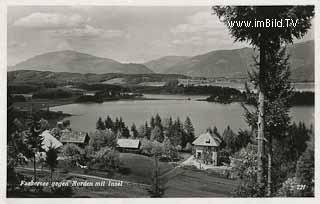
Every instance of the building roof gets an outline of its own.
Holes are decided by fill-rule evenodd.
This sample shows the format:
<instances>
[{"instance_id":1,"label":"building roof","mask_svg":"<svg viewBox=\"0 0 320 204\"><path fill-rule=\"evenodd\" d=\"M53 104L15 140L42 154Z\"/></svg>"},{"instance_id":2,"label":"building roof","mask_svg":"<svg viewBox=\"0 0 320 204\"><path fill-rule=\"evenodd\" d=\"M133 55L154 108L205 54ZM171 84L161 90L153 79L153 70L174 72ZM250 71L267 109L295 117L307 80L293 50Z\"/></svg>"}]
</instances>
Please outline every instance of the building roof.
<instances>
[{"instance_id":1,"label":"building roof","mask_svg":"<svg viewBox=\"0 0 320 204\"><path fill-rule=\"evenodd\" d=\"M202 134L199 136L197 138L192 144L198 146L213 146L218 147L220 145L221 141L217 136L213 135L209 132L205 132L207 133Z\"/></svg>"},{"instance_id":2,"label":"building roof","mask_svg":"<svg viewBox=\"0 0 320 204\"><path fill-rule=\"evenodd\" d=\"M49 130L46 130L39 135L43 137L42 146L42 147L45 151L49 150L50 145L51 146L55 148L59 148L59 147L63 146L63 144L53 136L51 135Z\"/></svg>"},{"instance_id":3,"label":"building roof","mask_svg":"<svg viewBox=\"0 0 320 204\"><path fill-rule=\"evenodd\" d=\"M86 132L70 131L62 131L60 141L63 143L85 143L87 135L87 133Z\"/></svg>"},{"instance_id":4,"label":"building roof","mask_svg":"<svg viewBox=\"0 0 320 204\"><path fill-rule=\"evenodd\" d=\"M117 141L117 145L122 148L137 148L135 149L139 148L140 140L136 139L118 139Z\"/></svg>"}]
</instances>

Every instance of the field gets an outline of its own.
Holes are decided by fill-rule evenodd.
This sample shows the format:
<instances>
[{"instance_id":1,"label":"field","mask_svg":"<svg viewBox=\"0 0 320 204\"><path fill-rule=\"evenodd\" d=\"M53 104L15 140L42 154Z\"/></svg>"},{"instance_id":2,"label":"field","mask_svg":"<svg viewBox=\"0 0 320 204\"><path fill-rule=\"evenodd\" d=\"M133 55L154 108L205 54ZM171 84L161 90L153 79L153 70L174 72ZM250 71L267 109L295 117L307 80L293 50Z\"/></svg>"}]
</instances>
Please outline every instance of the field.
<instances>
[{"instance_id":1,"label":"field","mask_svg":"<svg viewBox=\"0 0 320 204\"><path fill-rule=\"evenodd\" d=\"M72 197L149 197L148 191L152 173L153 171L153 159L142 155L127 153L120 153L121 166L124 167L129 168L130 172L127 174L116 173L112 175L106 172L98 171L90 171L85 173L80 169L71 169L67 172L65 172L60 168L55 171L54 178L64 179L93 182L97 181L113 179L121 180L125 181L124 185L120 187L74 187ZM232 196L232 192L236 187L238 181L223 178L218 175L204 171L197 170L190 168L178 167L174 168L171 164L164 162L159 162L161 174L163 175L161 180L165 182L166 189L164 197L223 197ZM48 189L40 194L33 193L25 193L9 196L12 197L51 197L53 196ZM45 168L42 170L38 169L37 173L39 180L47 179L49 174L49 170ZM18 171L24 175L32 177L32 164L27 168L19 168Z\"/></svg>"},{"instance_id":2,"label":"field","mask_svg":"<svg viewBox=\"0 0 320 204\"><path fill-rule=\"evenodd\" d=\"M182 168L178 168L171 174L174 174L169 176L167 186L166 184L167 189L165 193L164 197L233 197L232 192L236 189L237 185L237 181L223 178L218 175L201 170L186 169Z\"/></svg>"}]
</instances>

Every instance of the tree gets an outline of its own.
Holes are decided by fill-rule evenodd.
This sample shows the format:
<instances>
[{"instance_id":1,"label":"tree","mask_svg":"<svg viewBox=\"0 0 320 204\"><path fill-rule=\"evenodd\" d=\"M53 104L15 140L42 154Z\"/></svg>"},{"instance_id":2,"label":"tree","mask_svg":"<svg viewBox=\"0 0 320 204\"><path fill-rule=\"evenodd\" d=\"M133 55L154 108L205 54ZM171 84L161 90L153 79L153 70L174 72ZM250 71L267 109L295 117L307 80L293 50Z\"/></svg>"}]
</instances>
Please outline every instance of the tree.
<instances>
[{"instance_id":1,"label":"tree","mask_svg":"<svg viewBox=\"0 0 320 204\"><path fill-rule=\"evenodd\" d=\"M117 144L117 138L116 134L109 130L98 130L91 134L89 145L93 147L94 151L98 151L99 150L103 147L106 147L115 148Z\"/></svg>"},{"instance_id":2,"label":"tree","mask_svg":"<svg viewBox=\"0 0 320 204\"><path fill-rule=\"evenodd\" d=\"M164 182L162 178L161 180L160 173L160 169L159 165L158 156L156 155L154 155L154 162L152 178L151 190L150 188L149 192L151 195L151 197L162 197L165 191L164 184Z\"/></svg>"},{"instance_id":3,"label":"tree","mask_svg":"<svg viewBox=\"0 0 320 204\"><path fill-rule=\"evenodd\" d=\"M41 132L45 131L43 130L48 130L49 129L49 125L48 121L42 118L41 118L39 122L40 124Z\"/></svg>"},{"instance_id":4,"label":"tree","mask_svg":"<svg viewBox=\"0 0 320 204\"><path fill-rule=\"evenodd\" d=\"M145 130L145 137L148 139L150 139L151 133L151 127L150 129L147 122L145 122L145 128L144 126Z\"/></svg>"},{"instance_id":5,"label":"tree","mask_svg":"<svg viewBox=\"0 0 320 204\"><path fill-rule=\"evenodd\" d=\"M178 152L176 148L172 145L169 138L167 137L166 136L163 142L164 154L168 159L172 161L173 160L177 159L178 157Z\"/></svg>"},{"instance_id":6,"label":"tree","mask_svg":"<svg viewBox=\"0 0 320 204\"><path fill-rule=\"evenodd\" d=\"M139 135L135 124L133 123L131 127L131 130L132 136L135 140L138 136Z\"/></svg>"},{"instance_id":7,"label":"tree","mask_svg":"<svg viewBox=\"0 0 320 204\"><path fill-rule=\"evenodd\" d=\"M296 172L296 176L298 183L305 187L304 188L302 192L302 196L314 196L314 173L315 169L314 158L314 141L312 140L308 142L308 146L304 153L301 155L297 163Z\"/></svg>"},{"instance_id":8,"label":"tree","mask_svg":"<svg viewBox=\"0 0 320 204\"><path fill-rule=\"evenodd\" d=\"M32 117L28 119L27 124L30 127L27 133L26 138L26 143L29 150L28 155L26 156L34 158L33 159L34 175L34 181L36 181L37 180L36 175L36 153L41 151L42 149L42 143L43 139L40 135L41 131L41 127L39 121L39 119L35 113Z\"/></svg>"},{"instance_id":9,"label":"tree","mask_svg":"<svg viewBox=\"0 0 320 204\"><path fill-rule=\"evenodd\" d=\"M108 129L112 129L110 130L114 129L114 124L112 120L109 115L108 115L105 121L105 127Z\"/></svg>"},{"instance_id":10,"label":"tree","mask_svg":"<svg viewBox=\"0 0 320 204\"><path fill-rule=\"evenodd\" d=\"M96 129L99 130L105 130L106 129L105 124L102 120L100 116L96 124Z\"/></svg>"},{"instance_id":11,"label":"tree","mask_svg":"<svg viewBox=\"0 0 320 204\"><path fill-rule=\"evenodd\" d=\"M153 129L155 126L155 118L152 116L150 120L150 127Z\"/></svg>"},{"instance_id":12,"label":"tree","mask_svg":"<svg viewBox=\"0 0 320 204\"><path fill-rule=\"evenodd\" d=\"M122 137L127 138L131 137L130 136L130 132L128 128L129 127L124 127L122 130Z\"/></svg>"},{"instance_id":13,"label":"tree","mask_svg":"<svg viewBox=\"0 0 320 204\"><path fill-rule=\"evenodd\" d=\"M81 159L81 155L83 154L83 150L78 146L75 144L67 144L63 146L62 152L63 156L68 158L68 165L71 167L75 167L77 162L79 162Z\"/></svg>"},{"instance_id":14,"label":"tree","mask_svg":"<svg viewBox=\"0 0 320 204\"><path fill-rule=\"evenodd\" d=\"M154 126L158 126L162 131L163 128L162 121L160 115L157 113L154 119Z\"/></svg>"},{"instance_id":15,"label":"tree","mask_svg":"<svg viewBox=\"0 0 320 204\"><path fill-rule=\"evenodd\" d=\"M170 117L165 119L164 122L164 132L163 130L164 136L170 137L168 138L171 140L172 140L173 130L173 121L171 115Z\"/></svg>"},{"instance_id":16,"label":"tree","mask_svg":"<svg viewBox=\"0 0 320 204\"><path fill-rule=\"evenodd\" d=\"M162 197L162 194L163 196L165 190L164 185L164 181L160 174L159 159L164 153L164 145L156 141L152 141L152 147L151 154L154 158L153 173L151 179L152 180L151 187L149 191L149 192L151 195L151 197Z\"/></svg>"},{"instance_id":17,"label":"tree","mask_svg":"<svg viewBox=\"0 0 320 204\"><path fill-rule=\"evenodd\" d=\"M264 193L264 164L263 159L264 155L265 125L265 95L267 92L265 88L267 84L266 80L269 70L270 61L268 57L273 56L274 51L279 49L280 46L284 43L292 43L294 38L302 38L311 26L311 19L314 14L314 6L279 6L275 7L271 6L215 6L213 9L215 13L229 29L230 33L235 39L235 41L245 41L249 43L259 50L259 63L258 61L259 72L257 75L257 86L259 91L258 102L257 120L258 160L258 172L257 181L259 185L260 193L261 197ZM233 26L228 22L243 21L251 20L252 22L257 19L266 22L266 19L282 19L285 17L292 18L298 22L296 26L273 27L273 28L262 26L257 27L245 26ZM270 177L268 180L268 195L271 195ZM269 164L271 164L270 159L272 155L270 145L269 147Z\"/></svg>"},{"instance_id":18,"label":"tree","mask_svg":"<svg viewBox=\"0 0 320 204\"><path fill-rule=\"evenodd\" d=\"M147 131L145 127L145 125L141 125L138 130L138 137L141 138L147 138Z\"/></svg>"},{"instance_id":19,"label":"tree","mask_svg":"<svg viewBox=\"0 0 320 204\"><path fill-rule=\"evenodd\" d=\"M236 175L238 175L240 179L240 183L236 191L236 196L245 197L254 197L259 196L260 192L259 191L259 184L256 182L257 178L257 146L252 144L248 144L247 147L243 148L238 152L234 154L234 165L232 166L232 170L234 171Z\"/></svg>"},{"instance_id":20,"label":"tree","mask_svg":"<svg viewBox=\"0 0 320 204\"><path fill-rule=\"evenodd\" d=\"M29 152L27 147L24 141L23 132L22 134L23 125L17 118L16 112L12 105L13 104L12 99L8 92L7 103L7 187L8 191L16 189L20 182L20 178L19 174L15 171L15 167L19 164L26 163L25 156Z\"/></svg>"},{"instance_id":21,"label":"tree","mask_svg":"<svg viewBox=\"0 0 320 204\"><path fill-rule=\"evenodd\" d=\"M184 130L186 137L185 143L181 145L184 147L188 143L192 143L195 139L195 137L194 128L190 118L188 117L187 117L184 123Z\"/></svg>"},{"instance_id":22,"label":"tree","mask_svg":"<svg viewBox=\"0 0 320 204\"><path fill-rule=\"evenodd\" d=\"M232 130L229 125L228 127L227 125L227 127L224 131L222 135L223 140L225 144L225 148L229 153L233 153L237 151L234 150L236 149L235 145L236 135Z\"/></svg>"},{"instance_id":23,"label":"tree","mask_svg":"<svg viewBox=\"0 0 320 204\"><path fill-rule=\"evenodd\" d=\"M48 166L49 166L50 170L50 183L52 183L53 179L53 173L58 164L58 159L57 161L58 155L57 149L51 146L50 146L48 150L46 152L46 159L45 161Z\"/></svg>"},{"instance_id":24,"label":"tree","mask_svg":"<svg viewBox=\"0 0 320 204\"><path fill-rule=\"evenodd\" d=\"M150 139L153 140L157 140L155 141L162 142L163 140L163 134L160 127L156 126L152 129Z\"/></svg>"},{"instance_id":25,"label":"tree","mask_svg":"<svg viewBox=\"0 0 320 204\"><path fill-rule=\"evenodd\" d=\"M92 163L98 167L100 169L107 170L111 170L119 167L120 163L120 159L119 154L116 150L108 147L103 147L105 148L102 148L98 151L95 154L93 158Z\"/></svg>"},{"instance_id":26,"label":"tree","mask_svg":"<svg viewBox=\"0 0 320 204\"><path fill-rule=\"evenodd\" d=\"M171 135L172 134L170 138L171 142L174 146L181 145L183 134L183 127L180 121L180 120L179 116L175 121L172 126L172 131Z\"/></svg>"}]
</instances>

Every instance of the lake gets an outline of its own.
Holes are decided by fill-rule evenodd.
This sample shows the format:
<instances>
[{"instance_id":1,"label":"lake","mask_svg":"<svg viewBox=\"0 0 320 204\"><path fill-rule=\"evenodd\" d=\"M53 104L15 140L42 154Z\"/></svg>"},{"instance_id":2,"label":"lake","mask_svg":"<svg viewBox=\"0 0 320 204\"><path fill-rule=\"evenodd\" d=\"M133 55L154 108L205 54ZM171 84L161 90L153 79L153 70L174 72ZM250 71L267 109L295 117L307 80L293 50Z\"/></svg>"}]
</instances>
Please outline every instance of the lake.
<instances>
[{"instance_id":1,"label":"lake","mask_svg":"<svg viewBox=\"0 0 320 204\"><path fill-rule=\"evenodd\" d=\"M133 122L139 127L147 121L149 122L151 117L158 113L163 118L171 116L174 119L180 117L182 123L188 115L190 117L194 126L196 134L199 134L205 131L209 127L216 126L221 134L228 124L234 131L247 128L244 118L244 111L239 103L223 104L202 101L198 101L195 99L203 99L207 96L194 96L172 95L156 95L146 94L145 97L150 98L163 99L165 100L135 100L113 101L101 103L79 104L72 104L54 107L51 108L52 111L62 111L71 114L73 116L65 118L70 120L72 128L74 130L90 132L95 130L96 122L100 116L104 120L108 114L113 119L121 116L126 124L130 128ZM290 113L294 122L304 121L307 125L314 124L314 106L300 106L291 108Z\"/></svg>"}]
</instances>

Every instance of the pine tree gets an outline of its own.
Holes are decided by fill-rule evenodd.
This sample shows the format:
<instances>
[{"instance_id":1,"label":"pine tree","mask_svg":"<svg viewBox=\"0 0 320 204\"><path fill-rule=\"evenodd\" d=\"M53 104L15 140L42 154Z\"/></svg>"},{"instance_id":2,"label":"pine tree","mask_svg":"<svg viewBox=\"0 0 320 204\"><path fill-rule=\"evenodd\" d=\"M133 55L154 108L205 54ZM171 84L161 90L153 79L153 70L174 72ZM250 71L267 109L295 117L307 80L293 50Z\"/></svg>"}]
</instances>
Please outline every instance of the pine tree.
<instances>
[{"instance_id":1,"label":"pine tree","mask_svg":"<svg viewBox=\"0 0 320 204\"><path fill-rule=\"evenodd\" d=\"M173 121L171 115L170 117L164 120L164 136L168 137L170 139L172 137L173 133Z\"/></svg>"},{"instance_id":2,"label":"pine tree","mask_svg":"<svg viewBox=\"0 0 320 204\"><path fill-rule=\"evenodd\" d=\"M160 127L156 126L152 129L151 133L150 140L155 140L159 142L162 142L164 138L163 139L163 135Z\"/></svg>"},{"instance_id":3,"label":"pine tree","mask_svg":"<svg viewBox=\"0 0 320 204\"><path fill-rule=\"evenodd\" d=\"M265 184L264 177L264 140L267 139L265 135L265 103L268 99L264 97L269 91L265 89L268 84L266 79L270 76L269 73L270 57L272 58L274 53L278 50L280 45L284 43L292 43L294 38L302 38L311 26L311 19L314 14L314 6L244 6L216 6L212 9L225 24L236 41L245 41L249 43L259 50L259 60L258 64L259 71L256 78L257 79L256 83L259 93L257 104L258 109L257 114L257 129L258 151L258 170L257 181L259 185L260 196L264 195ZM296 26L289 26L272 28L268 27L241 27L233 26L228 22L235 21L246 21L251 20L252 22L257 19L264 21L267 19L277 19L284 18L287 17L291 17L298 22ZM271 187L269 177L268 180L268 195L271 196ZM269 160L268 165L270 166L271 162ZM269 154L270 159L272 154ZM269 147L269 153L271 151Z\"/></svg>"},{"instance_id":4,"label":"pine tree","mask_svg":"<svg viewBox=\"0 0 320 204\"><path fill-rule=\"evenodd\" d=\"M102 120L100 116L96 124L96 129L99 130L105 130L106 128L105 129L105 124Z\"/></svg>"},{"instance_id":5,"label":"pine tree","mask_svg":"<svg viewBox=\"0 0 320 204\"><path fill-rule=\"evenodd\" d=\"M192 143L195 139L194 127L193 126L190 118L188 117L187 117L184 123L184 131L186 134L186 140L184 145L183 143L183 147L188 143Z\"/></svg>"},{"instance_id":6,"label":"pine tree","mask_svg":"<svg viewBox=\"0 0 320 204\"><path fill-rule=\"evenodd\" d=\"M111 131L114 127L114 124L112 120L109 115L108 115L105 121L105 126L107 129L111 129Z\"/></svg>"},{"instance_id":7,"label":"pine tree","mask_svg":"<svg viewBox=\"0 0 320 204\"><path fill-rule=\"evenodd\" d=\"M150 127L153 129L155 126L155 119L152 115L150 122Z\"/></svg>"},{"instance_id":8,"label":"pine tree","mask_svg":"<svg viewBox=\"0 0 320 204\"><path fill-rule=\"evenodd\" d=\"M151 128L149 127L147 122L145 122L145 127L144 125L145 131L145 138L150 139L151 133Z\"/></svg>"},{"instance_id":9,"label":"pine tree","mask_svg":"<svg viewBox=\"0 0 320 204\"><path fill-rule=\"evenodd\" d=\"M131 137L130 136L130 132L128 128L129 127L125 127L124 129L123 127L122 133L122 137L127 138Z\"/></svg>"},{"instance_id":10,"label":"pine tree","mask_svg":"<svg viewBox=\"0 0 320 204\"><path fill-rule=\"evenodd\" d=\"M135 123L133 123L131 127L132 136L135 140L138 136L138 133Z\"/></svg>"},{"instance_id":11,"label":"pine tree","mask_svg":"<svg viewBox=\"0 0 320 204\"><path fill-rule=\"evenodd\" d=\"M170 138L171 142L174 146L181 145L183 138L182 139L183 135L183 127L180 121L180 120L179 116L175 121L172 127L172 136Z\"/></svg>"},{"instance_id":12,"label":"pine tree","mask_svg":"<svg viewBox=\"0 0 320 204\"><path fill-rule=\"evenodd\" d=\"M160 115L158 114L157 113L154 119L154 125L160 127L158 128L163 129L162 121Z\"/></svg>"}]
</instances>

